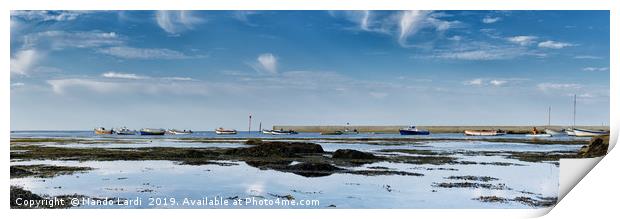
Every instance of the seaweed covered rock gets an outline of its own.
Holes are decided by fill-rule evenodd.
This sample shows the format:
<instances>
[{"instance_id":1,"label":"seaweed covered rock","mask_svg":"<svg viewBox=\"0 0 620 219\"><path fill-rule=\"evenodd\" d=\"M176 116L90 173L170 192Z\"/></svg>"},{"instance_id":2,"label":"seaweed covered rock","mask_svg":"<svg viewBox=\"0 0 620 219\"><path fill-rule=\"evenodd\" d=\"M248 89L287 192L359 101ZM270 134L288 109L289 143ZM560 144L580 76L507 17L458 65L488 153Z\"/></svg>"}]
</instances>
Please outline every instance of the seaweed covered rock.
<instances>
[{"instance_id":1,"label":"seaweed covered rock","mask_svg":"<svg viewBox=\"0 0 620 219\"><path fill-rule=\"evenodd\" d=\"M316 177L327 176L339 171L344 170L328 163L313 163L303 162L305 163L300 163L292 165L287 166L284 171L307 177Z\"/></svg>"},{"instance_id":2,"label":"seaweed covered rock","mask_svg":"<svg viewBox=\"0 0 620 219\"><path fill-rule=\"evenodd\" d=\"M609 144L609 136L604 136L602 137L597 137L592 139L589 145L584 146L579 150L578 155L580 157L598 157L606 155L608 150Z\"/></svg>"},{"instance_id":3,"label":"seaweed covered rock","mask_svg":"<svg viewBox=\"0 0 620 219\"><path fill-rule=\"evenodd\" d=\"M28 206L18 204L17 199L24 200L35 200L35 201L39 200L43 200L44 198L27 190L24 190L23 188L15 186L10 186L10 208L15 209L24 208L28 208Z\"/></svg>"},{"instance_id":4,"label":"seaweed covered rock","mask_svg":"<svg viewBox=\"0 0 620 219\"><path fill-rule=\"evenodd\" d=\"M333 153L332 157L338 159L377 159L379 158L371 153L358 151L350 149L338 149Z\"/></svg>"},{"instance_id":5,"label":"seaweed covered rock","mask_svg":"<svg viewBox=\"0 0 620 219\"><path fill-rule=\"evenodd\" d=\"M298 157L298 154L321 153L325 153L321 145L313 143L297 142L262 142L257 145L252 147L242 148L237 148L231 149L226 152L227 155L243 156L254 157Z\"/></svg>"}]
</instances>

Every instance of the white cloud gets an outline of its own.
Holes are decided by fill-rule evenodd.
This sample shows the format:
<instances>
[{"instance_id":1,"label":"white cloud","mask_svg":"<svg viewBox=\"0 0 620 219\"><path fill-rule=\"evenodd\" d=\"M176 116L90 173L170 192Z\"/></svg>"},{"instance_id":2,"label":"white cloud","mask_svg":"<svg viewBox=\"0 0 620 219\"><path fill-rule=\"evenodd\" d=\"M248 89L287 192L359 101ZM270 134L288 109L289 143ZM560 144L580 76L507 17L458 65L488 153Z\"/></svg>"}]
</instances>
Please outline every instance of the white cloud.
<instances>
[{"instance_id":1,"label":"white cloud","mask_svg":"<svg viewBox=\"0 0 620 219\"><path fill-rule=\"evenodd\" d=\"M28 75L37 61L42 57L39 52L33 49L23 50L17 51L14 55L10 60L10 73L18 75Z\"/></svg>"},{"instance_id":2,"label":"white cloud","mask_svg":"<svg viewBox=\"0 0 620 219\"><path fill-rule=\"evenodd\" d=\"M24 83L18 82L17 83L13 83L9 86L12 88L20 87L26 85Z\"/></svg>"},{"instance_id":3,"label":"white cloud","mask_svg":"<svg viewBox=\"0 0 620 219\"><path fill-rule=\"evenodd\" d=\"M421 30L432 28L436 31L444 31L458 26L462 23L458 21L453 21L443 20L442 17L446 17L444 13L429 11L414 11L385 12L363 11L343 11L329 12L333 16L343 15L343 17L357 24L358 25L357 30L386 34L395 36L399 44L404 47L408 47L412 46L407 43L408 38L412 37Z\"/></svg>"},{"instance_id":4,"label":"white cloud","mask_svg":"<svg viewBox=\"0 0 620 219\"><path fill-rule=\"evenodd\" d=\"M162 77L164 78L160 78L166 80L183 81L195 81L195 79L188 77Z\"/></svg>"},{"instance_id":5,"label":"white cloud","mask_svg":"<svg viewBox=\"0 0 620 219\"><path fill-rule=\"evenodd\" d=\"M541 91L558 90L571 90L580 89L582 86L578 84L570 83L541 83L537 85L538 89L543 90Z\"/></svg>"},{"instance_id":6,"label":"white cloud","mask_svg":"<svg viewBox=\"0 0 620 219\"><path fill-rule=\"evenodd\" d=\"M483 24L484 23L489 24L497 22L501 20L501 18L499 17L492 17L488 16L482 19Z\"/></svg>"},{"instance_id":7,"label":"white cloud","mask_svg":"<svg viewBox=\"0 0 620 219\"><path fill-rule=\"evenodd\" d=\"M132 79L136 80L140 79L144 79L149 78L145 76L141 76L134 74L127 73L113 72L107 72L102 74L102 77L109 78L128 79Z\"/></svg>"},{"instance_id":8,"label":"white cloud","mask_svg":"<svg viewBox=\"0 0 620 219\"><path fill-rule=\"evenodd\" d=\"M256 68L258 71L265 72L272 74L277 74L278 72L278 66L277 59L273 54L269 53L263 53L265 54L260 54L257 59L257 66Z\"/></svg>"},{"instance_id":9,"label":"white cloud","mask_svg":"<svg viewBox=\"0 0 620 219\"><path fill-rule=\"evenodd\" d=\"M557 49L561 49L567 47L574 46L574 44L562 42L558 42L549 40L548 41L540 42L538 45L538 47L544 48Z\"/></svg>"},{"instance_id":10,"label":"white cloud","mask_svg":"<svg viewBox=\"0 0 620 219\"><path fill-rule=\"evenodd\" d=\"M503 80L491 80L489 83L494 86L501 86L507 83L507 81Z\"/></svg>"},{"instance_id":11,"label":"white cloud","mask_svg":"<svg viewBox=\"0 0 620 219\"><path fill-rule=\"evenodd\" d=\"M204 21L202 18L200 18L190 11L170 11L164 10L166 11L157 11L155 16L157 24L165 31L171 34L177 34L186 30L192 29L194 25L198 24Z\"/></svg>"},{"instance_id":12,"label":"white cloud","mask_svg":"<svg viewBox=\"0 0 620 219\"><path fill-rule=\"evenodd\" d=\"M28 48L35 48L57 50L61 50L67 48L94 48L98 47L119 45L123 43L123 40L114 32L89 31L83 32L52 31L47 31L25 35L23 47Z\"/></svg>"},{"instance_id":13,"label":"white cloud","mask_svg":"<svg viewBox=\"0 0 620 219\"><path fill-rule=\"evenodd\" d=\"M400 18L399 23L399 28L400 32L399 34L398 41L401 45L405 46L408 37L416 33L421 27L422 22L426 19L429 13L428 11L403 11Z\"/></svg>"},{"instance_id":14,"label":"white cloud","mask_svg":"<svg viewBox=\"0 0 620 219\"><path fill-rule=\"evenodd\" d=\"M607 67L586 67L581 70L586 71L606 71L610 69Z\"/></svg>"},{"instance_id":15,"label":"white cloud","mask_svg":"<svg viewBox=\"0 0 620 219\"><path fill-rule=\"evenodd\" d=\"M538 37L532 36L513 36L515 37L511 37L507 38L508 41L522 46L530 45L530 44L534 43L537 38Z\"/></svg>"},{"instance_id":16,"label":"white cloud","mask_svg":"<svg viewBox=\"0 0 620 219\"><path fill-rule=\"evenodd\" d=\"M177 51L168 49L156 48L138 48L132 47L123 46L119 47L111 47L98 49L97 51L104 54L115 56L120 58L135 59L183 59L190 58L192 57L184 54L184 53Z\"/></svg>"},{"instance_id":17,"label":"white cloud","mask_svg":"<svg viewBox=\"0 0 620 219\"><path fill-rule=\"evenodd\" d=\"M467 81L464 82L465 85L477 86L481 86L483 83L483 79L477 78L479 79L474 79Z\"/></svg>"},{"instance_id":18,"label":"white cloud","mask_svg":"<svg viewBox=\"0 0 620 219\"><path fill-rule=\"evenodd\" d=\"M464 85L473 86L487 86L500 87L506 84L510 81L515 81L522 80L524 79L489 79L478 78L474 79L466 81L463 82Z\"/></svg>"},{"instance_id":19,"label":"white cloud","mask_svg":"<svg viewBox=\"0 0 620 219\"><path fill-rule=\"evenodd\" d=\"M453 51L444 51L432 56L436 58L464 60L471 61L496 60L510 59L515 57L529 54L528 52L520 49L514 48L500 48L491 47L487 48L483 48L467 50L459 51L461 50Z\"/></svg>"},{"instance_id":20,"label":"white cloud","mask_svg":"<svg viewBox=\"0 0 620 219\"><path fill-rule=\"evenodd\" d=\"M577 56L573 57L576 59L602 59L602 57L589 55L579 55Z\"/></svg>"},{"instance_id":21,"label":"white cloud","mask_svg":"<svg viewBox=\"0 0 620 219\"><path fill-rule=\"evenodd\" d=\"M384 98L388 96L388 94L383 92L369 92L369 95L374 98L380 99Z\"/></svg>"},{"instance_id":22,"label":"white cloud","mask_svg":"<svg viewBox=\"0 0 620 219\"><path fill-rule=\"evenodd\" d=\"M16 10L11 12L11 17L17 17L26 20L54 21L69 21L73 20L86 13L90 13L87 11L74 11L76 10L68 11L54 11L38 10L34 10L22 11Z\"/></svg>"},{"instance_id":23,"label":"white cloud","mask_svg":"<svg viewBox=\"0 0 620 219\"><path fill-rule=\"evenodd\" d=\"M66 95L88 91L105 94L114 93L121 93L125 95L138 94L158 95L161 94L194 95L208 95L208 85L204 83L190 82L181 81L177 82L154 80L142 81L144 80L117 81L88 79L82 78L68 78L66 79L58 79L48 80L47 83L52 86L52 91L57 94Z\"/></svg>"}]
</instances>

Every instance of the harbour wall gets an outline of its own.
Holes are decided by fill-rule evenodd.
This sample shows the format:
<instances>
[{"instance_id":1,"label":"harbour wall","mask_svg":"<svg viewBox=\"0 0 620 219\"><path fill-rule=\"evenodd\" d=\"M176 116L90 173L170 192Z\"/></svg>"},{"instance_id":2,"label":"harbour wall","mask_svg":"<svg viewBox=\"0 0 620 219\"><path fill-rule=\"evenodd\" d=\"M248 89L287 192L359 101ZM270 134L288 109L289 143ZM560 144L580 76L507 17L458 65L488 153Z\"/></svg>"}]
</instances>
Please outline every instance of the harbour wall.
<instances>
[{"instance_id":1,"label":"harbour wall","mask_svg":"<svg viewBox=\"0 0 620 219\"><path fill-rule=\"evenodd\" d=\"M387 133L397 133L400 128L408 127L405 125L396 125L374 126L367 126L361 125L357 126L353 125L349 126L337 125L297 126L299 125L274 125L273 130L294 130L298 132L331 132L339 130L342 131L346 129L351 131L355 129L360 132ZM539 126L511 126L499 125L497 126L415 126L418 128L428 130L433 133L461 133L467 130L496 130L500 129L510 134L520 134L529 133L533 127L537 127L538 130L543 131L546 127L555 130L561 130L569 127L566 126L547 126L543 125ZM575 126L575 128L598 130L609 130L609 126Z\"/></svg>"}]
</instances>

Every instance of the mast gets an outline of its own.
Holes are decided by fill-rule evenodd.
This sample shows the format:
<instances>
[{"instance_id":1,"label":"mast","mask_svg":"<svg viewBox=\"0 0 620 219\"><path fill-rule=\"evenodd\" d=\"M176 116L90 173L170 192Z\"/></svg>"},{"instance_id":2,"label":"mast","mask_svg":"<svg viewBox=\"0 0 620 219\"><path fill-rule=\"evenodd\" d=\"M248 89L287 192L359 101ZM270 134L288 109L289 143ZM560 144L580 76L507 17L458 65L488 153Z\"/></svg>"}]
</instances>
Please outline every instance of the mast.
<instances>
[{"instance_id":1,"label":"mast","mask_svg":"<svg viewBox=\"0 0 620 219\"><path fill-rule=\"evenodd\" d=\"M574 129L576 122L576 93L574 96L574 103L573 118L573 126L572 128Z\"/></svg>"},{"instance_id":2,"label":"mast","mask_svg":"<svg viewBox=\"0 0 620 219\"><path fill-rule=\"evenodd\" d=\"M551 115L551 106L549 106L548 111L548 127L550 127L551 121L550 117Z\"/></svg>"},{"instance_id":3,"label":"mast","mask_svg":"<svg viewBox=\"0 0 620 219\"><path fill-rule=\"evenodd\" d=\"M251 131L251 126L252 116L250 113L249 118L248 133L248 135Z\"/></svg>"}]
</instances>

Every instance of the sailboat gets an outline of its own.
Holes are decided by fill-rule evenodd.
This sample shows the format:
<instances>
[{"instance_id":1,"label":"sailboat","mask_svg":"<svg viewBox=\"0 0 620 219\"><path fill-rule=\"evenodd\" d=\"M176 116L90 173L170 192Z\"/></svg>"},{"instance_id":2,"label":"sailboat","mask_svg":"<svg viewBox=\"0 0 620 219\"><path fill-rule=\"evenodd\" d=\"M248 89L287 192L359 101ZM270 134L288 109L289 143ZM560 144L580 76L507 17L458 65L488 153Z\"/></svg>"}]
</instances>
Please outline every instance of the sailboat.
<instances>
[{"instance_id":1,"label":"sailboat","mask_svg":"<svg viewBox=\"0 0 620 219\"><path fill-rule=\"evenodd\" d=\"M569 136L576 136L574 129L576 120L576 93L574 96L574 100L573 119L573 123L572 128L569 129L564 132Z\"/></svg>"},{"instance_id":2,"label":"sailboat","mask_svg":"<svg viewBox=\"0 0 620 219\"><path fill-rule=\"evenodd\" d=\"M552 134L548 133L533 133L531 134L527 134L524 136L529 137L537 138L546 137L552 137ZM551 126L550 125L550 115L551 107L549 107L548 114L548 123L547 127ZM533 132L535 132L534 130Z\"/></svg>"}]
</instances>

